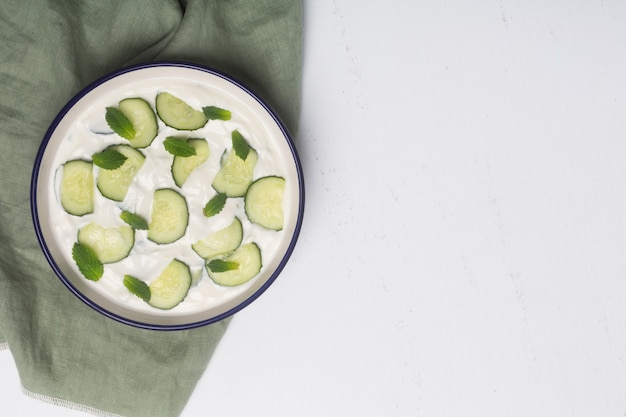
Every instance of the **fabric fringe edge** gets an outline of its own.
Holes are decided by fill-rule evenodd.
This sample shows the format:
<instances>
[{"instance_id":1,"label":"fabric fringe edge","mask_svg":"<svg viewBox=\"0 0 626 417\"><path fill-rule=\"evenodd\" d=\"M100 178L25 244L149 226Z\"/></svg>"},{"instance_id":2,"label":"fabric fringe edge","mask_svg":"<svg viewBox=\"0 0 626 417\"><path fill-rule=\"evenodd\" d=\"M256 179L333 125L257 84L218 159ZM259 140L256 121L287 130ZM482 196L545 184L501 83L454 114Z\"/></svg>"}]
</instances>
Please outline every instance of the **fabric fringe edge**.
<instances>
[{"instance_id":1,"label":"fabric fringe edge","mask_svg":"<svg viewBox=\"0 0 626 417\"><path fill-rule=\"evenodd\" d=\"M65 407L65 408L87 413L99 417L124 417L118 414L115 414L101 410L88 406L70 401L41 394L32 392L27 389L21 384L21 389L25 395L34 399L38 400L57 406Z\"/></svg>"},{"instance_id":2,"label":"fabric fringe edge","mask_svg":"<svg viewBox=\"0 0 626 417\"><path fill-rule=\"evenodd\" d=\"M7 350L9 347L8 342L0 342L0 351L5 350Z\"/></svg>"}]
</instances>

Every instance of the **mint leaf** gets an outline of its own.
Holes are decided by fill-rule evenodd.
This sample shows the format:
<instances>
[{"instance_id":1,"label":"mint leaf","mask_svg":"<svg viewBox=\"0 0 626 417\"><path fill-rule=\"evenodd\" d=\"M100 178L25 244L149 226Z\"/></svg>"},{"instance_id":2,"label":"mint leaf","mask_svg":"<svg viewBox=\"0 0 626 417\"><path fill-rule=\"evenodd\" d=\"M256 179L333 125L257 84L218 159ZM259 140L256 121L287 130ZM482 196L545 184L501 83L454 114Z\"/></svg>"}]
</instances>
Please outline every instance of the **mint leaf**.
<instances>
[{"instance_id":1,"label":"mint leaf","mask_svg":"<svg viewBox=\"0 0 626 417\"><path fill-rule=\"evenodd\" d=\"M126 139L130 140L134 138L136 133L134 127L128 117L118 109L114 107L106 107L106 111L105 118L107 123L112 130L120 136Z\"/></svg>"},{"instance_id":2,"label":"mint leaf","mask_svg":"<svg viewBox=\"0 0 626 417\"><path fill-rule=\"evenodd\" d=\"M87 279L93 281L98 281L102 276L104 271L104 267L102 263L98 258L93 250L85 245L77 242L73 244L72 253L72 257L82 275Z\"/></svg>"},{"instance_id":3,"label":"mint leaf","mask_svg":"<svg viewBox=\"0 0 626 417\"><path fill-rule=\"evenodd\" d=\"M227 197L224 193L218 193L206 204L203 210L203 214L207 217L210 217L219 213L223 208L225 204Z\"/></svg>"},{"instance_id":4,"label":"mint leaf","mask_svg":"<svg viewBox=\"0 0 626 417\"><path fill-rule=\"evenodd\" d=\"M227 261L219 259L215 259L207 263L207 267L213 272L224 272L239 269L239 263L234 261Z\"/></svg>"},{"instance_id":5,"label":"mint leaf","mask_svg":"<svg viewBox=\"0 0 626 417\"><path fill-rule=\"evenodd\" d=\"M149 302L151 295L151 291L149 287L145 282L134 277L130 275L125 275L123 281L124 286L134 295L146 302Z\"/></svg>"},{"instance_id":6,"label":"mint leaf","mask_svg":"<svg viewBox=\"0 0 626 417\"><path fill-rule=\"evenodd\" d=\"M250 146L245 139L238 130L233 131L231 136L233 149L234 149L238 157L243 160L246 160L250 150Z\"/></svg>"},{"instance_id":7,"label":"mint leaf","mask_svg":"<svg viewBox=\"0 0 626 417\"><path fill-rule=\"evenodd\" d=\"M134 229L139 230L148 230L148 224L146 220L142 217L136 214L132 213L128 211L121 211L120 218L126 223Z\"/></svg>"},{"instance_id":8,"label":"mint leaf","mask_svg":"<svg viewBox=\"0 0 626 417\"><path fill-rule=\"evenodd\" d=\"M95 165L103 169L108 170L113 170L119 168L126 161L127 157L118 151L111 149L106 149L102 151L93 155L92 160Z\"/></svg>"},{"instance_id":9,"label":"mint leaf","mask_svg":"<svg viewBox=\"0 0 626 417\"><path fill-rule=\"evenodd\" d=\"M197 154L196 153L195 148L190 145L186 140L180 138L174 137L167 137L164 141L164 146L167 151L171 154L175 156L184 157L189 157Z\"/></svg>"},{"instance_id":10,"label":"mint leaf","mask_svg":"<svg viewBox=\"0 0 626 417\"><path fill-rule=\"evenodd\" d=\"M210 120L231 120L231 112L228 110L213 106L206 106L208 107L203 107L203 111L205 116Z\"/></svg>"}]
</instances>

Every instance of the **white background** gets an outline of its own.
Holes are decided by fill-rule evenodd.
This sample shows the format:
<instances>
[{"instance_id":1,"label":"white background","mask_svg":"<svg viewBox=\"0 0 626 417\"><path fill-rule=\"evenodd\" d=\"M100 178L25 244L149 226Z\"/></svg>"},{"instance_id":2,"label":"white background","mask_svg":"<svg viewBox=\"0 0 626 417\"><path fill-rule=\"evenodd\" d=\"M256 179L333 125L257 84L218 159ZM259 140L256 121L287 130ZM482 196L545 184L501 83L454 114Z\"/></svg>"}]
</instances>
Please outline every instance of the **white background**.
<instances>
[{"instance_id":1,"label":"white background","mask_svg":"<svg viewBox=\"0 0 626 417\"><path fill-rule=\"evenodd\" d=\"M182 416L208 416L386 416L470 417L499 416L624 416L626 412L626 2L613 0L535 1L385 1L313 0L305 2L305 59L302 118L298 145L308 183L305 222L297 248L282 276L262 297L236 316ZM84 416L23 396L10 352L0 352L0 404L20 410L13 415Z\"/></svg>"}]
</instances>

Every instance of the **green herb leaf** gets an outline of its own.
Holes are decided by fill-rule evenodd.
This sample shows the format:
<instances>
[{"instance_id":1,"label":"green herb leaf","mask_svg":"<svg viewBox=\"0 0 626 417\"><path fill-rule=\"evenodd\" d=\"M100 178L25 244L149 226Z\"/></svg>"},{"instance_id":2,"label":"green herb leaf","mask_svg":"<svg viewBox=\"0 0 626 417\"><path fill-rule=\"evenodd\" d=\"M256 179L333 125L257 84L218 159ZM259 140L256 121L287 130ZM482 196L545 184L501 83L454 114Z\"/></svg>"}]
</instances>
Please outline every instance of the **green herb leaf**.
<instances>
[{"instance_id":1,"label":"green herb leaf","mask_svg":"<svg viewBox=\"0 0 626 417\"><path fill-rule=\"evenodd\" d=\"M97 281L102 277L104 270L103 263L98 258L93 250L85 245L77 242L73 244L72 253L72 257L82 275L87 279L93 281Z\"/></svg>"},{"instance_id":2,"label":"green herb leaf","mask_svg":"<svg viewBox=\"0 0 626 417\"><path fill-rule=\"evenodd\" d=\"M146 302L149 302L151 297L151 291L149 287L145 282L134 277L130 275L125 275L123 281L124 286L134 295Z\"/></svg>"},{"instance_id":3,"label":"green herb leaf","mask_svg":"<svg viewBox=\"0 0 626 417\"><path fill-rule=\"evenodd\" d=\"M224 272L239 269L239 263L234 261L227 261L219 259L215 259L207 263L207 267L213 272Z\"/></svg>"},{"instance_id":4,"label":"green herb leaf","mask_svg":"<svg viewBox=\"0 0 626 417\"><path fill-rule=\"evenodd\" d=\"M94 164L99 167L106 170L114 170L120 167L126 161L127 157L118 151L111 149L106 149L102 151L93 155L92 158Z\"/></svg>"},{"instance_id":5,"label":"green herb leaf","mask_svg":"<svg viewBox=\"0 0 626 417\"><path fill-rule=\"evenodd\" d=\"M120 136L124 138L129 140L134 139L136 133L134 127L128 117L117 108L113 107L107 107L105 117L107 123L112 130Z\"/></svg>"},{"instance_id":6,"label":"green herb leaf","mask_svg":"<svg viewBox=\"0 0 626 417\"><path fill-rule=\"evenodd\" d=\"M184 157L189 157L197 154L196 153L195 148L190 145L186 140L180 138L174 137L167 137L164 141L164 146L167 151L171 154L175 156Z\"/></svg>"},{"instance_id":7,"label":"green herb leaf","mask_svg":"<svg viewBox=\"0 0 626 417\"><path fill-rule=\"evenodd\" d=\"M227 197L224 193L219 193L212 197L210 201L204 206L203 213L206 217L210 217L219 213L223 208L225 204Z\"/></svg>"},{"instance_id":8,"label":"green herb leaf","mask_svg":"<svg viewBox=\"0 0 626 417\"><path fill-rule=\"evenodd\" d=\"M208 107L203 107L203 111L205 116L210 120L231 120L231 112L228 110L213 106L206 106Z\"/></svg>"},{"instance_id":9,"label":"green herb leaf","mask_svg":"<svg viewBox=\"0 0 626 417\"><path fill-rule=\"evenodd\" d=\"M132 213L128 211L121 211L120 218L126 223L134 229L139 230L148 230L148 222L142 217L136 214Z\"/></svg>"},{"instance_id":10,"label":"green herb leaf","mask_svg":"<svg viewBox=\"0 0 626 417\"><path fill-rule=\"evenodd\" d=\"M243 160L246 160L250 150L250 146L246 140L241 133L237 130L233 131L231 136L232 140L232 145L238 157Z\"/></svg>"}]
</instances>

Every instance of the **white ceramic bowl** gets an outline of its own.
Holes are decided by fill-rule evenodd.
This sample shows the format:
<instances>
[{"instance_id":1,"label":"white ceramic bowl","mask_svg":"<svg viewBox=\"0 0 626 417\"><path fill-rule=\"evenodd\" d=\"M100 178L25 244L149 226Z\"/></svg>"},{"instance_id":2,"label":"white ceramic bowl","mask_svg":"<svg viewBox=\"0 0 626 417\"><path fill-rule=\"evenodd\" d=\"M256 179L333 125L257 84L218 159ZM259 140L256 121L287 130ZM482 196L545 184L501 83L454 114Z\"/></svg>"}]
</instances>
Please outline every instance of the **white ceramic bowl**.
<instances>
[{"instance_id":1,"label":"white ceramic bowl","mask_svg":"<svg viewBox=\"0 0 626 417\"><path fill-rule=\"evenodd\" d=\"M294 248L300 231L304 207L304 186L302 170L294 144L284 125L265 102L240 82L214 69L182 62L154 62L120 69L96 81L78 93L60 112L45 135L35 162L31 187L31 205L34 224L41 247L52 269L72 293L92 308L110 318L136 327L159 330L188 329L213 323L231 315L248 305L265 291L282 271ZM141 231L136 231L136 247L127 258L116 265L106 264L103 278L95 282L86 280L80 273L71 255L71 248L76 239L77 228L94 219L88 215L80 217L72 216L63 211L58 196L60 166L69 159L89 159L96 149L125 141L112 132L104 120L105 107L114 106L125 97L143 97L153 106L156 93L163 90L179 96L195 107L213 105L231 110L233 117L230 121L209 122L206 127L189 133L187 137L206 137L211 147L211 156L207 163L213 171L191 176L185 184L190 214L190 224L185 238L173 246L157 245L147 241ZM219 159L230 139L227 133L235 129L242 131L264 162L255 169L255 177L266 175L279 175L286 178L284 209L285 217L284 228L280 232L261 230L253 224L244 224L244 240L262 241L263 268L257 276L244 285L230 288L215 285L201 268L201 258L195 259L186 246L207 231L202 229L209 222L214 222L210 229L223 225L234 212L245 222L241 201L234 201L216 218L203 219L197 206L211 194L210 177L219 167ZM193 270L201 275L183 302L171 310L161 310L150 307L123 287L122 280L125 273L144 276L148 281L167 259L186 255ZM155 159L141 169L153 187L168 186L166 159L156 151L146 151L148 160ZM129 197L120 204L103 198L96 190L97 204L109 205L100 214L123 209L146 210L146 204L141 202L141 191L129 191ZM175 133L159 120L159 133L155 142ZM139 269L139 256L143 266Z\"/></svg>"}]
</instances>

